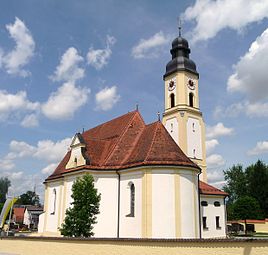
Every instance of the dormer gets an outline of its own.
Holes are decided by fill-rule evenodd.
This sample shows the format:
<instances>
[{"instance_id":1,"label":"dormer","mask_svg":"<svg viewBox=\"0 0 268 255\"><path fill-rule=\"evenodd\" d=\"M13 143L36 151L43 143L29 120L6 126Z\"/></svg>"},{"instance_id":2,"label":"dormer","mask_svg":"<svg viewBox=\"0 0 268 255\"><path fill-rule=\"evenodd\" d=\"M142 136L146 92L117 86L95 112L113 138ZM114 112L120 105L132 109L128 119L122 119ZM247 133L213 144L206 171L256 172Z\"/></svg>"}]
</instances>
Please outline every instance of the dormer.
<instances>
[{"instance_id":1,"label":"dormer","mask_svg":"<svg viewBox=\"0 0 268 255\"><path fill-rule=\"evenodd\" d=\"M86 145L84 140L81 134L77 132L72 140L70 147L71 153L70 158L66 165L66 169L76 168L77 167L86 165L88 161L86 155L85 156Z\"/></svg>"}]
</instances>

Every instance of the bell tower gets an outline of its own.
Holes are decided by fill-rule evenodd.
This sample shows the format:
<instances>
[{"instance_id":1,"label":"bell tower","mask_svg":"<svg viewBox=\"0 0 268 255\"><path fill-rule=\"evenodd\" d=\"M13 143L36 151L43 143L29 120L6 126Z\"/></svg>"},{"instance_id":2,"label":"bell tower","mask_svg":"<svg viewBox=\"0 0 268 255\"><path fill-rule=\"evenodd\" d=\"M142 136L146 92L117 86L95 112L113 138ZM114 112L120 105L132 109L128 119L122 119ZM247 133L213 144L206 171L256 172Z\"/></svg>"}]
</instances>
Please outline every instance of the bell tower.
<instances>
[{"instance_id":1,"label":"bell tower","mask_svg":"<svg viewBox=\"0 0 268 255\"><path fill-rule=\"evenodd\" d=\"M163 116L163 123L167 130L175 141L187 156L202 169L202 173L200 179L207 182L206 164L205 130L204 122L202 117L202 113L199 108L199 75L196 69L195 63L189 58L190 52L188 41L181 36L181 32L179 27L179 37L175 38L172 43L172 48L170 51L172 58L166 66L166 72L163 77L165 89L165 110Z\"/></svg>"}]
</instances>

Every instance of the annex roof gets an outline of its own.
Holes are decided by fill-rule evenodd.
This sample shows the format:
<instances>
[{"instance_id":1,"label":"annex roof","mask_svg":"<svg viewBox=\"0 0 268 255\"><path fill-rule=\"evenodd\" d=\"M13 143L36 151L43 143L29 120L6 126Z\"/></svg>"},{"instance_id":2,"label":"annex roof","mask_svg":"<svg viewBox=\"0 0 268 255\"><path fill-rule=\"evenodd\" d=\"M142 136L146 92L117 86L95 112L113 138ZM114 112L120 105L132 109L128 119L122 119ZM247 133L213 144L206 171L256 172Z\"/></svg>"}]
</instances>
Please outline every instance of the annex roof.
<instances>
[{"instance_id":1,"label":"annex roof","mask_svg":"<svg viewBox=\"0 0 268 255\"><path fill-rule=\"evenodd\" d=\"M50 177L47 180L61 177L64 174L82 169L105 170L119 170L137 166L154 165L169 165L191 167L200 170L200 168L185 155L169 134L161 122L159 121L146 125L142 117L138 111L133 111L95 127L86 131L81 134L85 147L84 154L88 160L86 165L70 169L66 169L66 165L70 158L71 153L69 150Z\"/></svg>"},{"instance_id":2,"label":"annex roof","mask_svg":"<svg viewBox=\"0 0 268 255\"><path fill-rule=\"evenodd\" d=\"M227 193L216 188L204 182L200 181L199 182L199 186L200 194L207 195L213 195L228 196L228 193Z\"/></svg>"}]
</instances>

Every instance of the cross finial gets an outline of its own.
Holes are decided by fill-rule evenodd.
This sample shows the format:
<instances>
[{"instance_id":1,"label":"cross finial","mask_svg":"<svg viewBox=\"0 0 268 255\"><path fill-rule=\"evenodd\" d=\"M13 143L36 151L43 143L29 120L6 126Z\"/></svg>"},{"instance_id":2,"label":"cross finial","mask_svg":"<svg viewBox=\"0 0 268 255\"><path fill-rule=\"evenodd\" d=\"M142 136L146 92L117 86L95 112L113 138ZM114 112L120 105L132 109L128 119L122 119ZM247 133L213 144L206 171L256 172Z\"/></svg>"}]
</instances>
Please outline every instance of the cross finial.
<instances>
[{"instance_id":1,"label":"cross finial","mask_svg":"<svg viewBox=\"0 0 268 255\"><path fill-rule=\"evenodd\" d=\"M158 121L160 121L160 114L159 110L157 114L158 116Z\"/></svg>"},{"instance_id":2,"label":"cross finial","mask_svg":"<svg viewBox=\"0 0 268 255\"><path fill-rule=\"evenodd\" d=\"M180 37L181 37L182 23L181 18L179 17L177 18L178 22L179 36Z\"/></svg>"},{"instance_id":3,"label":"cross finial","mask_svg":"<svg viewBox=\"0 0 268 255\"><path fill-rule=\"evenodd\" d=\"M136 103L136 111L140 110L139 109L139 105L140 104Z\"/></svg>"}]
</instances>

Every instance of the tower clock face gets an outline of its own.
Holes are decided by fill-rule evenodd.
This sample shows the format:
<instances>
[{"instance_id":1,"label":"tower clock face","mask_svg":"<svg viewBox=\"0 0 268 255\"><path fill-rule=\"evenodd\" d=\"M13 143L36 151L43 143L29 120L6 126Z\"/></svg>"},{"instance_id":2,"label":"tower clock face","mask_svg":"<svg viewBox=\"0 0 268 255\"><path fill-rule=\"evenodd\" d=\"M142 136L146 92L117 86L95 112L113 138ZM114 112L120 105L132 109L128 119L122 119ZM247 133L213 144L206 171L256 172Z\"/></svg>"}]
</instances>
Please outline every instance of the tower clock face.
<instances>
[{"instance_id":1,"label":"tower clock face","mask_svg":"<svg viewBox=\"0 0 268 255\"><path fill-rule=\"evenodd\" d=\"M168 84L168 89L169 91L173 91L175 89L176 85L176 80L175 79L171 79Z\"/></svg>"},{"instance_id":2,"label":"tower clock face","mask_svg":"<svg viewBox=\"0 0 268 255\"><path fill-rule=\"evenodd\" d=\"M194 90L196 85L194 80L189 78L188 81L187 85L189 89Z\"/></svg>"}]
</instances>

